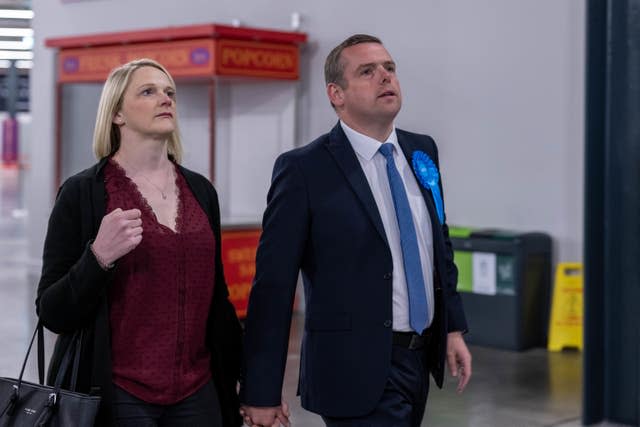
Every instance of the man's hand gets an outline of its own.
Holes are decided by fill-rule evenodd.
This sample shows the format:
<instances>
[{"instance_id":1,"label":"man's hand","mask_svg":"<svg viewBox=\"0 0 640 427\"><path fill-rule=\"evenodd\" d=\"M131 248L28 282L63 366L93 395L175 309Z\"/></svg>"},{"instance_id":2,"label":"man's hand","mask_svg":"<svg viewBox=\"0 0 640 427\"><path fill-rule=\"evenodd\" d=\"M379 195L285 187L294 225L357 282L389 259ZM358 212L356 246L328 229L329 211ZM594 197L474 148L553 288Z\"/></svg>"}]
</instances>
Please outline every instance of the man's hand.
<instances>
[{"instance_id":1,"label":"man's hand","mask_svg":"<svg viewBox=\"0 0 640 427\"><path fill-rule=\"evenodd\" d=\"M469 381L472 374L472 358L462 336L461 332L452 332L448 334L447 345L447 362L451 375L458 378L457 392L462 393Z\"/></svg>"},{"instance_id":2,"label":"man's hand","mask_svg":"<svg viewBox=\"0 0 640 427\"><path fill-rule=\"evenodd\" d=\"M281 406L273 407L261 407L241 406L240 412L247 426L254 427L279 427L281 426L290 427L289 416L289 408L287 403L283 401Z\"/></svg>"}]
</instances>

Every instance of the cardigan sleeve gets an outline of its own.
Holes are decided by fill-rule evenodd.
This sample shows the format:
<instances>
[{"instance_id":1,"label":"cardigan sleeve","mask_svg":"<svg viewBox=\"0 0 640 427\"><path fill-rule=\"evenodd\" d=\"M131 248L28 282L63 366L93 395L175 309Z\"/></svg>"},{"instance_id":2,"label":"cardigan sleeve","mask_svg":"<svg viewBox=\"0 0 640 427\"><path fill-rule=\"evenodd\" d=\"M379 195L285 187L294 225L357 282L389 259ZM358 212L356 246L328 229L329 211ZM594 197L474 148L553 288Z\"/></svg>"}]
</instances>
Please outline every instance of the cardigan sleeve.
<instances>
[{"instance_id":1,"label":"cardigan sleeve","mask_svg":"<svg viewBox=\"0 0 640 427\"><path fill-rule=\"evenodd\" d=\"M87 180L71 178L60 189L50 216L44 245L42 273L37 292L36 310L44 326L56 333L72 332L92 321L95 316L101 298L105 296L106 288L110 274L101 268L89 247L93 236L89 236L82 226L92 214L92 206L88 197L83 197L83 185L88 184Z\"/></svg>"}]
</instances>

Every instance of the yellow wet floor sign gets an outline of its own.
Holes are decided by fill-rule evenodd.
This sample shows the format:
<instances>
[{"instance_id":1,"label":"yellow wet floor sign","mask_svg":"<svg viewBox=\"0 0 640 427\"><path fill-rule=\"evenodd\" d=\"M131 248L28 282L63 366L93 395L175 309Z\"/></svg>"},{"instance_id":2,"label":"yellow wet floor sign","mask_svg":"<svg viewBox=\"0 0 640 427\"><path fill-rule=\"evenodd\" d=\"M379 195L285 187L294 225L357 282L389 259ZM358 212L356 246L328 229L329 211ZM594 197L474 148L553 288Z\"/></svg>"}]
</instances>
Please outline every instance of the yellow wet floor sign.
<instances>
[{"instance_id":1,"label":"yellow wet floor sign","mask_svg":"<svg viewBox=\"0 0 640 427\"><path fill-rule=\"evenodd\" d=\"M565 348L576 348L582 350L583 344L583 267L581 263L559 263L556 272L549 332L548 351L559 351Z\"/></svg>"}]
</instances>

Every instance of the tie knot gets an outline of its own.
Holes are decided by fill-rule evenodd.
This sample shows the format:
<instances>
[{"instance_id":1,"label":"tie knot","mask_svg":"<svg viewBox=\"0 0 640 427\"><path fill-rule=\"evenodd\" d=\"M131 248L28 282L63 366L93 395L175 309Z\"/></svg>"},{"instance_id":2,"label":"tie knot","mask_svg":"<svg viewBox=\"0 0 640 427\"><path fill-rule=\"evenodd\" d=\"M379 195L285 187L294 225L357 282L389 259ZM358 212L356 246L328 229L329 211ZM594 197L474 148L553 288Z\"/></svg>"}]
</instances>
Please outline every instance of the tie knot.
<instances>
[{"instance_id":1,"label":"tie knot","mask_svg":"<svg viewBox=\"0 0 640 427\"><path fill-rule=\"evenodd\" d=\"M380 146L379 150L384 157L388 160L393 158L393 144L391 143L384 143Z\"/></svg>"}]
</instances>

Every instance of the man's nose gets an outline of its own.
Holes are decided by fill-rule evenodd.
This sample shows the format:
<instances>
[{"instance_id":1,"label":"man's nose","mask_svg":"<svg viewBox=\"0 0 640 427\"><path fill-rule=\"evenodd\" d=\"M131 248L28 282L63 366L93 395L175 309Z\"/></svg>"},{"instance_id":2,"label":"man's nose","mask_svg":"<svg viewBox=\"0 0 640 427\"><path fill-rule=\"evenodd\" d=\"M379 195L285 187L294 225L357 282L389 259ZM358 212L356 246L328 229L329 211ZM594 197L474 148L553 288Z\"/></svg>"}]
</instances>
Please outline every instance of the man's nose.
<instances>
[{"instance_id":1,"label":"man's nose","mask_svg":"<svg viewBox=\"0 0 640 427\"><path fill-rule=\"evenodd\" d=\"M391 74L385 67L381 66L380 69L381 83L385 83L389 81L390 81L391 75Z\"/></svg>"}]
</instances>

